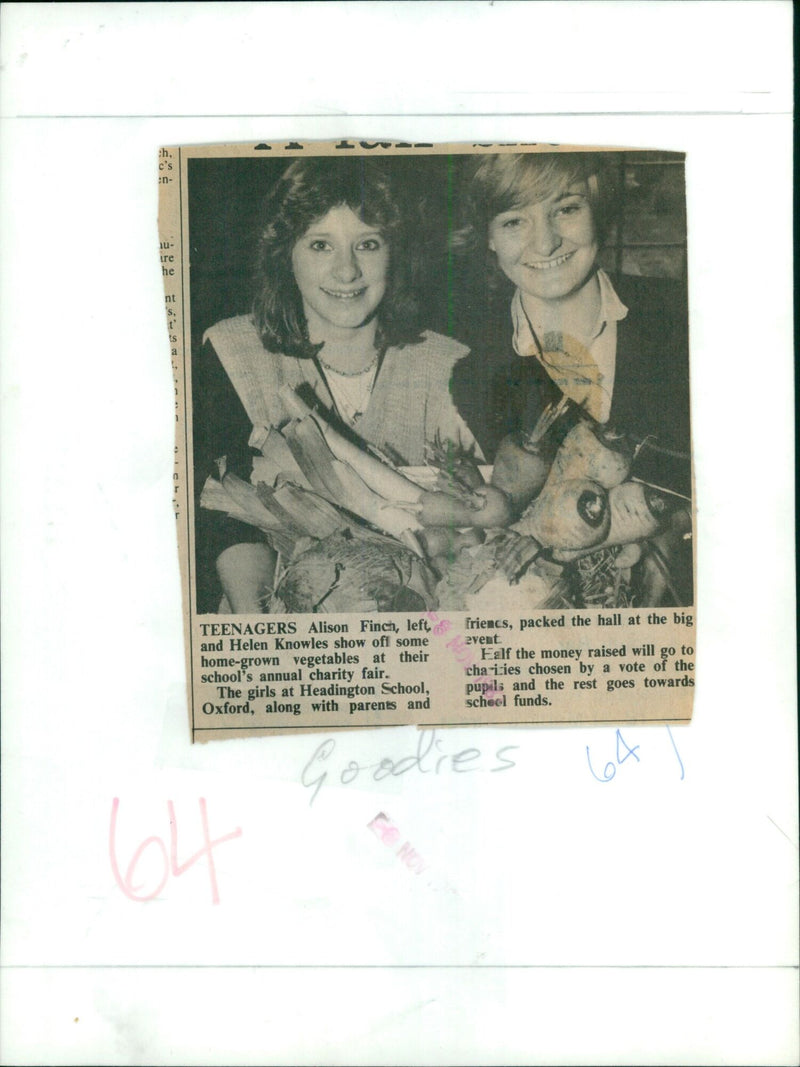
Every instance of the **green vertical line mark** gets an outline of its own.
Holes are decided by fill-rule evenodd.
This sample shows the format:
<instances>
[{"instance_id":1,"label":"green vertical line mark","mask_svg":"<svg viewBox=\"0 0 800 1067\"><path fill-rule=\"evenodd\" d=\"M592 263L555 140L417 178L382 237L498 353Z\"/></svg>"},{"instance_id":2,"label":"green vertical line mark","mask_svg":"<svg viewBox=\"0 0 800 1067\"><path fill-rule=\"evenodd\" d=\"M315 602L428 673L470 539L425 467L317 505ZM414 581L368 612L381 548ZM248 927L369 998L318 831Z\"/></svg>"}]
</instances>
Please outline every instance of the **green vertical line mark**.
<instances>
[{"instance_id":1,"label":"green vertical line mark","mask_svg":"<svg viewBox=\"0 0 800 1067\"><path fill-rule=\"evenodd\" d=\"M446 331L449 336L453 336L454 324L455 319L453 295L454 281L452 237L455 225L454 218L453 188L454 184L454 160L452 155L448 153L447 160L446 203L447 227L446 295L447 305L447 326Z\"/></svg>"},{"instance_id":2,"label":"green vertical line mark","mask_svg":"<svg viewBox=\"0 0 800 1067\"><path fill-rule=\"evenodd\" d=\"M453 252L452 237L455 225L454 220L454 205L453 198L454 176L454 160L452 154L447 154L446 202L447 232L446 289L447 320L446 331L448 336L453 336L455 318L453 293L454 285ZM455 451L452 446L446 446L448 472L452 478L454 473ZM451 564L454 558L452 540L447 554Z\"/></svg>"}]
</instances>

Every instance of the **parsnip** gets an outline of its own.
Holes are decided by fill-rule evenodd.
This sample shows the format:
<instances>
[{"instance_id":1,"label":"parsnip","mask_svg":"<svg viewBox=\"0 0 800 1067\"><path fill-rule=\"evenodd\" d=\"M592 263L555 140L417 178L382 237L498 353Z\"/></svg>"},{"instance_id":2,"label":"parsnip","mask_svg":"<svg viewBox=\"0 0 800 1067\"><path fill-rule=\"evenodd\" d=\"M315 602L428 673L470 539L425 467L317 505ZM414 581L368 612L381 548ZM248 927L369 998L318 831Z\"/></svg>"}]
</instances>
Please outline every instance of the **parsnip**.
<instances>
[{"instance_id":1,"label":"parsnip","mask_svg":"<svg viewBox=\"0 0 800 1067\"><path fill-rule=\"evenodd\" d=\"M589 424L585 419L581 419L567 434L555 457L547 482L555 482L585 478L598 483L607 490L622 483L629 474L630 461L625 449L619 443L619 439L609 434L604 438L602 430Z\"/></svg>"},{"instance_id":2,"label":"parsnip","mask_svg":"<svg viewBox=\"0 0 800 1067\"><path fill-rule=\"evenodd\" d=\"M333 464L342 492L335 495L334 503L361 517L383 532L403 540L407 545L409 540L402 537L404 533L421 529L421 524L415 515L401 508L387 503L384 498L371 490L347 463L334 459Z\"/></svg>"},{"instance_id":3,"label":"parsnip","mask_svg":"<svg viewBox=\"0 0 800 1067\"><path fill-rule=\"evenodd\" d=\"M672 510L671 504L667 497L640 483L630 481L609 489L608 497L610 518L609 530L606 537L588 550L595 551L601 548L638 542L656 534ZM553 556L565 563L587 555L588 551L554 551Z\"/></svg>"},{"instance_id":4,"label":"parsnip","mask_svg":"<svg viewBox=\"0 0 800 1067\"><path fill-rule=\"evenodd\" d=\"M511 529L518 533L535 538L543 546L558 549L579 549L594 545L604 540L608 533L610 522L608 495L600 484L587 479L575 479L548 485Z\"/></svg>"}]
</instances>

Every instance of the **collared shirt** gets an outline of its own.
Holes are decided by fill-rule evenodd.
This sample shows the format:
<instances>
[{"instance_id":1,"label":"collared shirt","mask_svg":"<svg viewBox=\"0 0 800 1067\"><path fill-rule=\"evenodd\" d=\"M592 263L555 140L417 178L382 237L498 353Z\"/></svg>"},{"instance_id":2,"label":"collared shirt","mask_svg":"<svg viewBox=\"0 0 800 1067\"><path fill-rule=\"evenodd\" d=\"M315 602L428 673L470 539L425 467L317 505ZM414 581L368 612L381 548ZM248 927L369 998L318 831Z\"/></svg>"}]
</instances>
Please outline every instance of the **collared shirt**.
<instances>
[{"instance_id":1,"label":"collared shirt","mask_svg":"<svg viewBox=\"0 0 800 1067\"><path fill-rule=\"evenodd\" d=\"M600 423L608 422L614 386L617 340L617 323L626 317L628 309L619 299L607 274L601 269L597 273L600 290L600 306L597 319L588 339L551 330L538 336L523 307L520 289L515 292L511 307L514 349L522 358L533 357L538 359L554 383L570 398Z\"/></svg>"}]
</instances>

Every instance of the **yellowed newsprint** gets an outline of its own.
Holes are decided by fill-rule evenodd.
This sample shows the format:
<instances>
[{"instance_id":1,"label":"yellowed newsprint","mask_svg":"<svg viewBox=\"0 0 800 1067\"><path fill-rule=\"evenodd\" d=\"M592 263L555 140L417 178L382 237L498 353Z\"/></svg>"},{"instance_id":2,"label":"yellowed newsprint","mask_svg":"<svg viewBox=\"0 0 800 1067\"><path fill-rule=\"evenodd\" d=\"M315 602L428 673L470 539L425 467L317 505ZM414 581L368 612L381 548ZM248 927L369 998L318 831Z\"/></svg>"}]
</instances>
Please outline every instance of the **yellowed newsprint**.
<instances>
[{"instance_id":1,"label":"yellowed newsprint","mask_svg":"<svg viewBox=\"0 0 800 1067\"><path fill-rule=\"evenodd\" d=\"M345 139L327 143L292 141L162 148L158 157L160 253L175 389L175 505L183 587L190 724L193 740L396 725L443 726L689 721L695 670L695 581L690 423L684 156L675 152L527 144L425 144Z\"/></svg>"}]
</instances>

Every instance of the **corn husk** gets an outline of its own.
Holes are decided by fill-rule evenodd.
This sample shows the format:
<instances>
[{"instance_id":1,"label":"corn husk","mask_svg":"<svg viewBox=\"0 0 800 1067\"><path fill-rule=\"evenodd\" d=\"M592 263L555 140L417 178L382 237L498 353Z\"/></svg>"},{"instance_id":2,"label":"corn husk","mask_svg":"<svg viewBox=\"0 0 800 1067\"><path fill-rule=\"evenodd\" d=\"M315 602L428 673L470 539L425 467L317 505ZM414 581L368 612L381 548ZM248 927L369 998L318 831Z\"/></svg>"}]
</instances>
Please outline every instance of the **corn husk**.
<instances>
[{"instance_id":1,"label":"corn husk","mask_svg":"<svg viewBox=\"0 0 800 1067\"><path fill-rule=\"evenodd\" d=\"M252 509L252 503L248 500L243 502L235 499L224 489L220 481L209 476L203 486L200 497L200 504L203 508L225 512L230 518L257 526L262 529L273 529L276 524L269 514L262 514L263 509L255 513Z\"/></svg>"},{"instance_id":2,"label":"corn husk","mask_svg":"<svg viewBox=\"0 0 800 1067\"><path fill-rule=\"evenodd\" d=\"M230 517L254 526L262 531L271 545L284 556L292 556L299 541L324 537L349 526L349 521L345 515L321 496L287 481L280 481L276 487L270 487L264 483L254 486L226 471L220 482L210 477L205 484L200 499L201 507L223 511Z\"/></svg>"},{"instance_id":3,"label":"corn husk","mask_svg":"<svg viewBox=\"0 0 800 1067\"><path fill-rule=\"evenodd\" d=\"M251 480L254 485L261 483L275 485L278 480L290 481L299 486L310 489L311 486L294 457L286 440L276 428L255 427L249 441L250 446L259 450L262 455L254 457Z\"/></svg>"},{"instance_id":4,"label":"corn husk","mask_svg":"<svg viewBox=\"0 0 800 1067\"><path fill-rule=\"evenodd\" d=\"M402 475L386 462L381 461L340 434L322 418L312 411L289 386L282 386L279 395L288 413L298 422L313 421L323 436L332 454L341 461L348 464L351 468L368 487L388 501L413 504L418 502L422 492L420 487Z\"/></svg>"},{"instance_id":5,"label":"corn husk","mask_svg":"<svg viewBox=\"0 0 800 1067\"><path fill-rule=\"evenodd\" d=\"M253 526L262 531L271 545L279 552L286 554L292 551L297 537L302 533L293 526L285 526L282 518L270 512L259 498L257 488L230 473L224 471L220 481L208 477L201 493L200 503L203 508L225 512L229 517Z\"/></svg>"},{"instance_id":6,"label":"corn husk","mask_svg":"<svg viewBox=\"0 0 800 1067\"><path fill-rule=\"evenodd\" d=\"M337 459L331 450L319 424L313 415L291 421L283 432L294 457L314 488L331 502L366 521L382 532L398 538L422 555L418 543L408 537L408 533L421 529L421 524L415 516L371 490L348 463Z\"/></svg>"},{"instance_id":7,"label":"corn husk","mask_svg":"<svg viewBox=\"0 0 800 1067\"><path fill-rule=\"evenodd\" d=\"M322 538L347 527L348 521L342 512L319 495L288 482L280 482L275 488L260 483L257 487L259 499L275 518L297 530L304 537Z\"/></svg>"}]
</instances>

